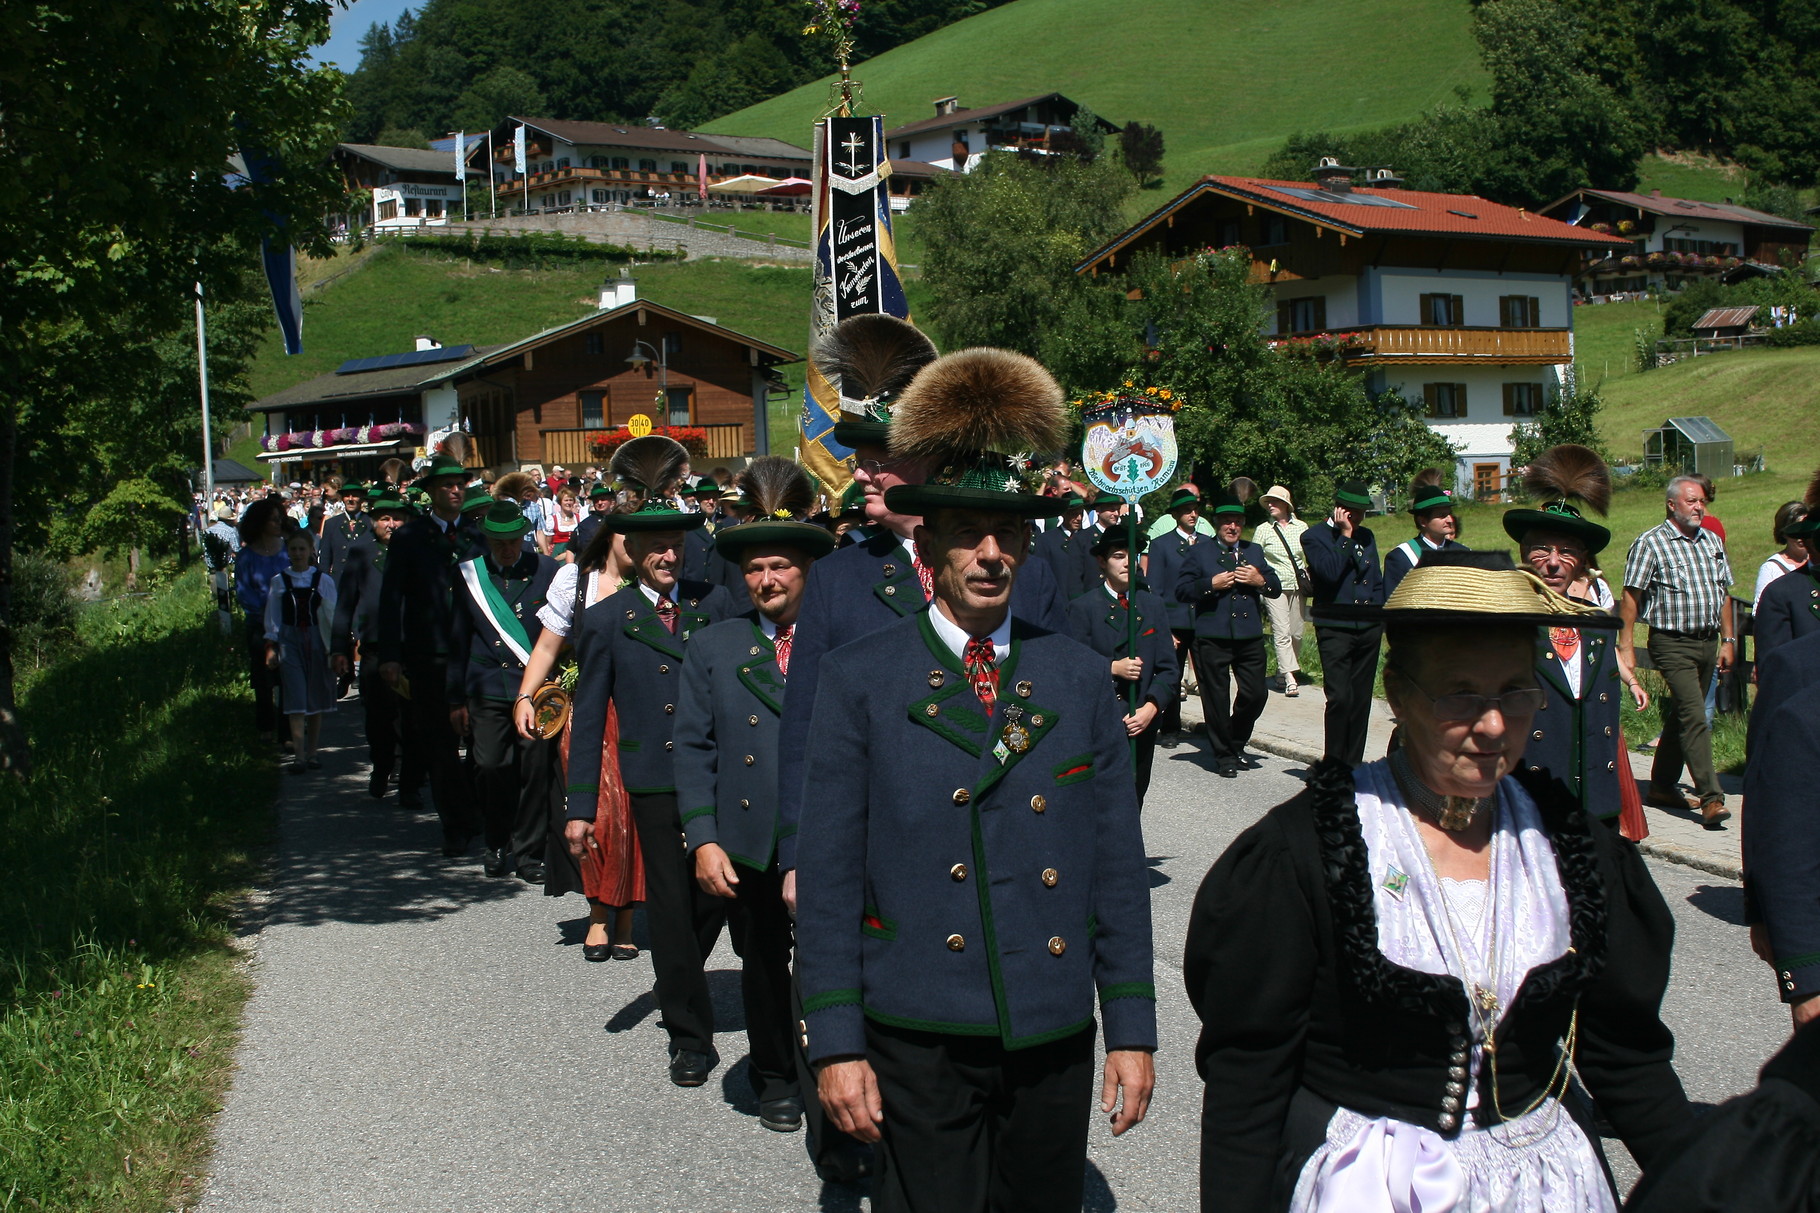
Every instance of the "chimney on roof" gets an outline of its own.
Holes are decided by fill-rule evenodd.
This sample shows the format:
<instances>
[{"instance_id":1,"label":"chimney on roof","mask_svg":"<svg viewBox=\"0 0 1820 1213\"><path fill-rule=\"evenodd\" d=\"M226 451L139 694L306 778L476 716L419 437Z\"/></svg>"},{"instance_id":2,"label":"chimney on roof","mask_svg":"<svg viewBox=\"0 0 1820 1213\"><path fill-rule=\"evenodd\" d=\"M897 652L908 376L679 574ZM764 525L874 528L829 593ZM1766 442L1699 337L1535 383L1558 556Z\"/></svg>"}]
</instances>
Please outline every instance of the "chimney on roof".
<instances>
[{"instance_id":1,"label":"chimney on roof","mask_svg":"<svg viewBox=\"0 0 1820 1213\"><path fill-rule=\"evenodd\" d=\"M933 102L936 116L945 116L955 113L958 108L958 96L949 96L937 99Z\"/></svg>"},{"instance_id":2,"label":"chimney on roof","mask_svg":"<svg viewBox=\"0 0 1820 1213\"><path fill-rule=\"evenodd\" d=\"M637 302L636 280L628 275L603 283L600 291L598 310L612 310Z\"/></svg>"},{"instance_id":3,"label":"chimney on roof","mask_svg":"<svg viewBox=\"0 0 1820 1213\"><path fill-rule=\"evenodd\" d=\"M1314 183L1320 188L1332 193L1341 194L1350 192L1353 179L1357 170L1351 167L1341 166L1334 157L1323 157L1311 173Z\"/></svg>"},{"instance_id":4,"label":"chimney on roof","mask_svg":"<svg viewBox=\"0 0 1820 1213\"><path fill-rule=\"evenodd\" d=\"M1653 198L1662 198L1662 192L1660 188L1651 189L1650 196Z\"/></svg>"},{"instance_id":5,"label":"chimney on roof","mask_svg":"<svg viewBox=\"0 0 1820 1213\"><path fill-rule=\"evenodd\" d=\"M1373 188L1382 188L1386 189L1401 188L1405 185L1405 180L1388 167L1382 167L1368 171L1366 183Z\"/></svg>"},{"instance_id":6,"label":"chimney on roof","mask_svg":"<svg viewBox=\"0 0 1820 1213\"><path fill-rule=\"evenodd\" d=\"M420 335L415 338L415 349L419 352L442 348L441 343L430 336Z\"/></svg>"}]
</instances>

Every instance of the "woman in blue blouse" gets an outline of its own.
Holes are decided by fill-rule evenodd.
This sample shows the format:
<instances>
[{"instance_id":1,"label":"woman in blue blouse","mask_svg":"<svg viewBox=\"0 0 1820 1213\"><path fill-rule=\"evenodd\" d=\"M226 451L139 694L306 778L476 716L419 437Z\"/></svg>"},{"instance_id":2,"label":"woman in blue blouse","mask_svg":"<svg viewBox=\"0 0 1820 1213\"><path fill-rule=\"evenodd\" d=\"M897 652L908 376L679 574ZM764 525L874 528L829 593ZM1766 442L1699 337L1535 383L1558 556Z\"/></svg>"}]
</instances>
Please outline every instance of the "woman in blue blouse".
<instances>
[{"instance_id":1,"label":"woman in blue blouse","mask_svg":"<svg viewBox=\"0 0 1820 1213\"><path fill-rule=\"evenodd\" d=\"M266 662L265 611L271 578L290 564L282 541L288 520L277 499L268 497L252 504L244 513L238 527L241 545L234 562L235 593L242 608L246 654L255 700L256 728L267 742L276 742L277 714L274 701L275 673Z\"/></svg>"}]
</instances>

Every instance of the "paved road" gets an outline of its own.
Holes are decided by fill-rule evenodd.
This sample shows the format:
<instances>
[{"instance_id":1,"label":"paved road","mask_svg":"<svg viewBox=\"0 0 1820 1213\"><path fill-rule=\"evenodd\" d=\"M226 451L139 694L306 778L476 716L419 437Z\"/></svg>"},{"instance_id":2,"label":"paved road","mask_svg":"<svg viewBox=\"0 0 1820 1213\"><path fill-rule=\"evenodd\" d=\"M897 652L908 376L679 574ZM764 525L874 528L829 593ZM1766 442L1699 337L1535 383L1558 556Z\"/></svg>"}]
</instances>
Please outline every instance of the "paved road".
<instances>
[{"instance_id":1,"label":"paved road","mask_svg":"<svg viewBox=\"0 0 1820 1213\"><path fill-rule=\"evenodd\" d=\"M684 1092L668 1084L647 961L586 965L579 955L585 910L579 897L553 901L514 880L486 880L476 865L429 857L438 835L432 819L378 806L364 796L360 751L331 749L323 773L287 784L278 866L249 934L257 978L235 1080L216 1129L217 1151L202 1207L217 1213L572 1210L863 1210L860 1191L818 1182L805 1162L801 1138L763 1131L745 1077L736 960L724 943L709 963L726 1060L706 1087ZM1195 1207L1199 1087L1191 1065L1195 1025L1179 976L1187 915L1199 879L1235 833L1299 788L1300 763L1272 757L1233 783L1211 777L1198 747L1161 752L1146 814L1158 946L1159 1088L1149 1121L1118 1141L1099 1123L1092 1140L1087 1209L1180 1210ZM1680 1038L1680 1069L1694 1099L1714 1102L1746 1089L1789 1029L1763 968L1748 952L1737 885L1694 869L1651 861L1680 927L1668 1018ZM355 713L342 711L325 732L330 746L351 746Z\"/></svg>"}]
</instances>

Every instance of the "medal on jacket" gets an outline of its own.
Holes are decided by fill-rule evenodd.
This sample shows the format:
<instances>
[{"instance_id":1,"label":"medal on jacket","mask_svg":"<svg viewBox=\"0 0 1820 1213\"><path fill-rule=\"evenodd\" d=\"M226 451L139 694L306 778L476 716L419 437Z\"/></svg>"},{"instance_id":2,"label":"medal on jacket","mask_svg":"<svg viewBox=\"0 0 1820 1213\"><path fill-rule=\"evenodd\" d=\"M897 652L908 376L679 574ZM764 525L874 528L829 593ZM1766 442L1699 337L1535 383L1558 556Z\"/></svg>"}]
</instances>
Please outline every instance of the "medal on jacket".
<instances>
[{"instance_id":1,"label":"medal on jacket","mask_svg":"<svg viewBox=\"0 0 1820 1213\"><path fill-rule=\"evenodd\" d=\"M1031 741L1029 732L1022 722L1025 713L1022 707L1012 704L1005 709L1006 723L998 741L993 748L993 753L1002 766L1011 754L1022 754L1030 748Z\"/></svg>"}]
</instances>

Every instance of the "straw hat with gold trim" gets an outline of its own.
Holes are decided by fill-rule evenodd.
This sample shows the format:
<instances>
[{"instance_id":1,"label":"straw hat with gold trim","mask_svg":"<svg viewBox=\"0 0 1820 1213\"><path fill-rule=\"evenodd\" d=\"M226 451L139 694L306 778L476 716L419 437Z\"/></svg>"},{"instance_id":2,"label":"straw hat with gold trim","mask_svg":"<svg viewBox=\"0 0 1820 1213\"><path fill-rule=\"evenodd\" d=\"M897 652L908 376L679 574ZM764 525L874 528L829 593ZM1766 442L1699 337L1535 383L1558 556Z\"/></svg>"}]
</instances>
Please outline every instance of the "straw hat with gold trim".
<instances>
[{"instance_id":1,"label":"straw hat with gold trim","mask_svg":"<svg viewBox=\"0 0 1820 1213\"><path fill-rule=\"evenodd\" d=\"M1614 630L1620 624L1616 616L1574 601L1552 591L1534 574L1515 566L1506 552L1452 550L1427 552L1383 605L1321 604L1312 609L1314 619L1357 622L1560 626Z\"/></svg>"}]
</instances>

